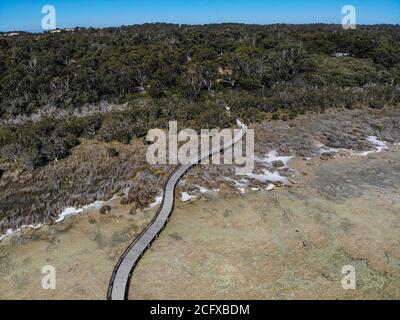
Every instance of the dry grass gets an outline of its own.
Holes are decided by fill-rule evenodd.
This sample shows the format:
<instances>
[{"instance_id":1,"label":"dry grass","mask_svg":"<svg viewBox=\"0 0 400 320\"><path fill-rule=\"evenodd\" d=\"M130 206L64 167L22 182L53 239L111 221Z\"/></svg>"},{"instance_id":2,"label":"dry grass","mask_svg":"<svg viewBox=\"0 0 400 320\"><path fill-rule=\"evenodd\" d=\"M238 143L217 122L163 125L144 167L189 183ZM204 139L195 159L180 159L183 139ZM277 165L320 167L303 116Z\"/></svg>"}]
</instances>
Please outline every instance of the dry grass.
<instances>
[{"instance_id":1,"label":"dry grass","mask_svg":"<svg viewBox=\"0 0 400 320\"><path fill-rule=\"evenodd\" d=\"M67 158L57 162L53 162L42 168L32 171L24 171L18 168L6 171L0 181L0 230L17 227L26 224L33 224L41 222L47 222L57 217L63 208L88 204L98 200L107 200L117 193L122 192L130 193L127 188L133 188L135 196L134 200L139 197L143 206L152 201L152 197L161 190L163 183L163 176L154 174L155 168L149 168L145 158L146 146L139 141L134 141L129 145L113 142L108 144L94 140L83 140L81 144L73 150L72 155ZM110 147L119 152L117 156L109 153ZM169 168L157 167L158 172L167 172Z\"/></svg>"},{"instance_id":2,"label":"dry grass","mask_svg":"<svg viewBox=\"0 0 400 320\"><path fill-rule=\"evenodd\" d=\"M161 191L166 178L172 167L164 166L149 166L145 158L146 146L139 140L134 140L128 145L116 142L106 143L95 140L82 140L81 144L73 149L72 155L60 161L51 163L42 168L31 171L27 171L9 164L0 163L0 170L4 170L0 180L0 233L9 228L14 228L24 224L31 224L50 221L56 217L63 208L91 203L97 200L106 200L120 192L125 194L123 203L134 203L139 208L147 207ZM263 155L271 149L276 149L282 154L295 154L299 156L310 156L317 153L318 144L322 143L329 147L341 147L357 150L369 150L373 148L365 138L369 135L376 135L379 139L391 142L400 141L400 112L395 109L374 110L370 109L340 110L332 109L323 114L307 114L290 121L265 121L254 125L256 155ZM184 189L195 192L198 185L211 189L218 188L232 188L233 184L224 178L229 177L236 180L242 178L235 175L234 165L205 166L201 165L194 168L189 172L185 183L181 183L179 191ZM258 187L257 181L251 181L251 186Z\"/></svg>"}]
</instances>

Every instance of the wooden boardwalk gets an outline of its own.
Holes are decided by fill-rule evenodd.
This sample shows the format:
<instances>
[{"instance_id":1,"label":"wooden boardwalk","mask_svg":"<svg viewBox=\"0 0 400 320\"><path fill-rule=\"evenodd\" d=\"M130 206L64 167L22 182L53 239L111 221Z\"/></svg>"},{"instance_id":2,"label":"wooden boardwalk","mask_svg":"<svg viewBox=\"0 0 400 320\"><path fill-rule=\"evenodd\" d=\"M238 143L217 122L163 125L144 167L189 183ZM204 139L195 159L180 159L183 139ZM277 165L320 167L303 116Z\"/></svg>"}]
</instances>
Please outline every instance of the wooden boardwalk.
<instances>
[{"instance_id":1,"label":"wooden boardwalk","mask_svg":"<svg viewBox=\"0 0 400 320\"><path fill-rule=\"evenodd\" d=\"M162 202L156 214L150 223L146 227L129 246L122 255L113 271L108 290L107 297L110 300L124 300L128 299L130 280L133 271L138 262L146 250L157 237L164 228L173 210L175 189L178 182L187 171L195 164L199 162L204 158L208 157L213 154L230 147L242 139L248 129L243 123L239 132L235 135L231 141L225 142L223 146L212 149L208 155L200 155L189 164L181 165L169 176L164 188Z\"/></svg>"}]
</instances>

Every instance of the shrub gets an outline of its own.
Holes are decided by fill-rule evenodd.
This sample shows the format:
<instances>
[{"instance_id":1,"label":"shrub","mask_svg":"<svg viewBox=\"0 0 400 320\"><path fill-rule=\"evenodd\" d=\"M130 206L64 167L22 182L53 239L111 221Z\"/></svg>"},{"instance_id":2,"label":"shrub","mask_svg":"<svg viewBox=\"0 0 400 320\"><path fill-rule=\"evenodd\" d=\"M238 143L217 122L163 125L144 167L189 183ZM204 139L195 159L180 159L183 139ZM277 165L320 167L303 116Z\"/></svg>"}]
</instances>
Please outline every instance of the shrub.
<instances>
[{"instance_id":1,"label":"shrub","mask_svg":"<svg viewBox=\"0 0 400 320\"><path fill-rule=\"evenodd\" d=\"M119 152L114 148L109 148L108 147L107 152L110 157L115 157L119 156Z\"/></svg>"}]
</instances>

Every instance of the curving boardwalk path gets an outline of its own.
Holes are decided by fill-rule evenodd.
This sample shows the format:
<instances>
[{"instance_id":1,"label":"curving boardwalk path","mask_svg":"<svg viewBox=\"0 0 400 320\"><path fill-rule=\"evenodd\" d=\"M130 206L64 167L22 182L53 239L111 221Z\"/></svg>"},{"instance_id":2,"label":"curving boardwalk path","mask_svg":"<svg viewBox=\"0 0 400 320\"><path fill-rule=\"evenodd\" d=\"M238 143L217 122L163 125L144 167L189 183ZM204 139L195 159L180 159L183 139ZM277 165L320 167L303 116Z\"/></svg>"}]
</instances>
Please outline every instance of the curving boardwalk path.
<instances>
[{"instance_id":1,"label":"curving boardwalk path","mask_svg":"<svg viewBox=\"0 0 400 320\"><path fill-rule=\"evenodd\" d=\"M160 233L164 228L173 210L175 189L178 182L185 173L195 164L215 153L230 147L240 140L245 134L247 130L247 126L238 122L240 125L240 131L235 135L231 141L225 142L223 146L212 149L208 155L200 156L190 162L193 164L180 165L169 177L165 185L164 189L162 202L156 214L152 220L128 247L119 260L113 272L109 285L107 297L110 300L124 300L128 299L128 295L131 275L135 267L147 248L149 248L153 240L157 238Z\"/></svg>"}]
</instances>

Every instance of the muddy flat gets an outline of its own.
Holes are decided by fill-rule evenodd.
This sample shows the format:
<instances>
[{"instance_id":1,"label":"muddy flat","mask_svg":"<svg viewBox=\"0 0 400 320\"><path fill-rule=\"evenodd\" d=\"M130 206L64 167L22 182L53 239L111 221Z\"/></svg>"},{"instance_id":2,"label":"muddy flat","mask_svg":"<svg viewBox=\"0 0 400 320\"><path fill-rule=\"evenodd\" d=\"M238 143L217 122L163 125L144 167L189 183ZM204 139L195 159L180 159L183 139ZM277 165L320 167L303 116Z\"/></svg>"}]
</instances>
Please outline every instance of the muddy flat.
<instances>
[{"instance_id":1,"label":"muddy flat","mask_svg":"<svg viewBox=\"0 0 400 320\"><path fill-rule=\"evenodd\" d=\"M267 191L262 187L256 192L248 188L244 194L222 189L186 202L177 201L172 217L166 228L141 260L132 277L129 299L386 299L400 299L400 152L398 146L391 146L392 150L361 156L339 156L326 162L317 157L310 159L295 158L289 163L295 174L290 178L290 185ZM0 243L0 297L10 299L104 299L111 273L120 255L154 215L155 209L131 214L130 205L120 205L116 198L111 211L104 215L95 210L71 217L59 224L21 232ZM56 268L57 285L55 290L43 290L41 268L50 264ZM342 289L342 268L347 265L354 265L356 272L356 290Z\"/></svg>"},{"instance_id":2,"label":"muddy flat","mask_svg":"<svg viewBox=\"0 0 400 320\"><path fill-rule=\"evenodd\" d=\"M188 205L178 205L166 229L140 262L132 277L130 299L206 299L211 297L217 299L400 299L400 151L383 152L364 157L357 156L340 158L330 161L305 161L297 159L291 164L297 172L292 188L278 188L271 192L264 191L250 192L243 196L229 195L225 198L212 201L200 200ZM343 290L341 269L347 265L355 266L356 273L356 290Z\"/></svg>"},{"instance_id":3,"label":"muddy flat","mask_svg":"<svg viewBox=\"0 0 400 320\"><path fill-rule=\"evenodd\" d=\"M112 271L119 258L129 244L149 221L155 213L155 209L135 215L130 215L129 206L121 206L116 198L112 211L104 215L100 214L98 210L88 211L81 215L69 217L59 224L50 226L46 226L36 230L31 229L23 231L0 243L0 298L5 299L106 299L107 290ZM42 268L49 265L54 267L56 272L56 288L46 290L42 289L42 279L47 275L42 273Z\"/></svg>"}]
</instances>

